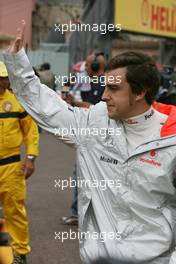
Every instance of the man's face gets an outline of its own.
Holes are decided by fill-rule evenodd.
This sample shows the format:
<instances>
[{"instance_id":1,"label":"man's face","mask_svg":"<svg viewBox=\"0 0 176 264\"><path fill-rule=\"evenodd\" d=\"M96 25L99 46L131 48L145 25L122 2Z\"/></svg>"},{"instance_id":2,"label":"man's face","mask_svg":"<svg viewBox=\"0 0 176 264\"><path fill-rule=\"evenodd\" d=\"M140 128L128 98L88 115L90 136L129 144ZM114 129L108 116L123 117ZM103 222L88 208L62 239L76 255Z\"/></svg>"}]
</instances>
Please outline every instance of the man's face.
<instances>
[{"instance_id":1,"label":"man's face","mask_svg":"<svg viewBox=\"0 0 176 264\"><path fill-rule=\"evenodd\" d=\"M137 95L133 94L130 86L126 79L126 68L125 67L116 69L110 71L105 74L107 82L105 90L103 94L102 99L106 102L108 111L108 116L111 118L116 120L121 119L125 119L133 116L137 113L135 113L136 107ZM121 76L120 80L122 81L119 84L115 81L112 82L112 75L114 79L115 80L116 80L117 76ZM111 81L108 81L108 77L109 79ZM111 75L111 80L110 78Z\"/></svg>"},{"instance_id":2,"label":"man's face","mask_svg":"<svg viewBox=\"0 0 176 264\"><path fill-rule=\"evenodd\" d=\"M4 93L5 91L9 86L9 81L8 77L0 77L0 95Z\"/></svg>"}]
</instances>

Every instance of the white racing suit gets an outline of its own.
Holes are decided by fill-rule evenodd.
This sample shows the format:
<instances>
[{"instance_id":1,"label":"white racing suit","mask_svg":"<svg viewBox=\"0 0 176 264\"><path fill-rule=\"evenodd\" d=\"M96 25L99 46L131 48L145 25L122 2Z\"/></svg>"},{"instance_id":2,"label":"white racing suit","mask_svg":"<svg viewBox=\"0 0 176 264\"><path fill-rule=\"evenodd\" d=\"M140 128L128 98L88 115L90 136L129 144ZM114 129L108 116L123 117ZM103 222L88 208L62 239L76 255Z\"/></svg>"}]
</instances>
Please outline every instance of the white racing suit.
<instances>
[{"instance_id":1,"label":"white racing suit","mask_svg":"<svg viewBox=\"0 0 176 264\"><path fill-rule=\"evenodd\" d=\"M176 157L176 111L174 107L170 112L168 118L162 128L161 133L156 134L153 139L138 146L132 153L128 155L123 125L121 121L116 121L108 118L106 104L102 102L87 109L73 108L65 103L55 92L40 83L39 79L35 75L24 51L23 49L16 54L4 54L5 63L8 69L11 86L21 104L39 123L42 127L67 143L76 146L79 178L82 185L79 189L78 206L79 210L80 246L81 259L83 263L92 263L96 260L102 258L106 259L113 258L117 264L125 261L129 263L168 264L175 247L176 205L176 191L173 183L175 175ZM102 184L106 183L106 188L102 188Z\"/></svg>"}]
</instances>

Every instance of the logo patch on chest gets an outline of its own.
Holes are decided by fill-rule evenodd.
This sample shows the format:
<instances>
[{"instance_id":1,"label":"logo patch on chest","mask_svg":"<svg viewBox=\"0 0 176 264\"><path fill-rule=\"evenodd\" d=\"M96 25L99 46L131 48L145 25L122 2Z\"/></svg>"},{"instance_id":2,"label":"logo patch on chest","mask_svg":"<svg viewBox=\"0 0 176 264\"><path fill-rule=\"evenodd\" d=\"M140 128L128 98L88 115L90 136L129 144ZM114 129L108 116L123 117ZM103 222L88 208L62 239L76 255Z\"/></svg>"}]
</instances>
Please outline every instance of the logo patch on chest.
<instances>
[{"instance_id":1,"label":"logo patch on chest","mask_svg":"<svg viewBox=\"0 0 176 264\"><path fill-rule=\"evenodd\" d=\"M148 155L146 156L148 157L140 157L140 161L146 163L150 164L151 165L160 167L161 165L162 164L158 161L156 159L158 155L157 156L157 151L155 150L150 150Z\"/></svg>"},{"instance_id":2,"label":"logo patch on chest","mask_svg":"<svg viewBox=\"0 0 176 264\"><path fill-rule=\"evenodd\" d=\"M103 161L108 163L115 164L115 166L118 162L119 161L115 159L102 156L100 156L100 161Z\"/></svg>"},{"instance_id":3,"label":"logo patch on chest","mask_svg":"<svg viewBox=\"0 0 176 264\"><path fill-rule=\"evenodd\" d=\"M11 111L13 107L12 103L9 101L5 101L7 102L4 102L2 107L5 112L11 112Z\"/></svg>"},{"instance_id":4,"label":"logo patch on chest","mask_svg":"<svg viewBox=\"0 0 176 264\"><path fill-rule=\"evenodd\" d=\"M152 159L149 159L142 157L140 159L141 163L142 162L150 164L154 166L159 167L161 166L161 163Z\"/></svg>"}]
</instances>

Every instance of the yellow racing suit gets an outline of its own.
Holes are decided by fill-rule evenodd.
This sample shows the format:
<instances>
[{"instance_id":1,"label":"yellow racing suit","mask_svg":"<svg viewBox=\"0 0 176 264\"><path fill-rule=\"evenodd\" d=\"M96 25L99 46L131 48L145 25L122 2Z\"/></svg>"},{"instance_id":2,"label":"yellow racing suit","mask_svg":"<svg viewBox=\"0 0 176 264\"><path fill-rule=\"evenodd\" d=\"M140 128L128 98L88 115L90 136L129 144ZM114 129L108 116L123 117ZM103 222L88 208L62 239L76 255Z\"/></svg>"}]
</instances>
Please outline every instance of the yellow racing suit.
<instances>
[{"instance_id":1,"label":"yellow racing suit","mask_svg":"<svg viewBox=\"0 0 176 264\"><path fill-rule=\"evenodd\" d=\"M28 220L24 204L26 195L26 188L25 177L22 170L22 163L20 159L21 149L22 143L25 142L26 151L26 155L38 155L38 142L39 138L37 125L27 113L20 105L13 94L8 90L6 89L5 93L0 95L0 200L2 204L6 225L9 233L12 239L12 247L16 254L25 254L30 253L28 225Z\"/></svg>"}]
</instances>

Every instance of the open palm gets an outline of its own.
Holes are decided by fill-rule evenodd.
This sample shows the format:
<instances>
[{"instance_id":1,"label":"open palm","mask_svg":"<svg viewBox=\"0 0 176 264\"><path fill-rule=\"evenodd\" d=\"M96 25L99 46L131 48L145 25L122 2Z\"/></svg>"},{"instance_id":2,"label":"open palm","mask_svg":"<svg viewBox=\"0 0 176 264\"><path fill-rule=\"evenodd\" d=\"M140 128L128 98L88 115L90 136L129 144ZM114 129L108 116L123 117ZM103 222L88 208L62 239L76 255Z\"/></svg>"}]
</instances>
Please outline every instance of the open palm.
<instances>
[{"instance_id":1,"label":"open palm","mask_svg":"<svg viewBox=\"0 0 176 264\"><path fill-rule=\"evenodd\" d=\"M11 42L10 46L8 47L7 52L13 53L17 53L23 46L24 38L25 24L26 24L24 20L22 20L21 23L20 27L17 30L17 32L15 40Z\"/></svg>"}]
</instances>

